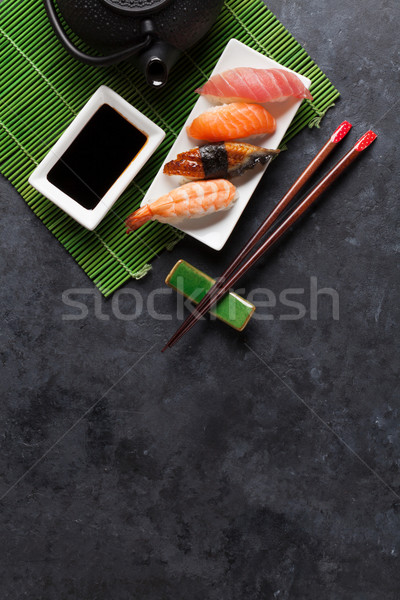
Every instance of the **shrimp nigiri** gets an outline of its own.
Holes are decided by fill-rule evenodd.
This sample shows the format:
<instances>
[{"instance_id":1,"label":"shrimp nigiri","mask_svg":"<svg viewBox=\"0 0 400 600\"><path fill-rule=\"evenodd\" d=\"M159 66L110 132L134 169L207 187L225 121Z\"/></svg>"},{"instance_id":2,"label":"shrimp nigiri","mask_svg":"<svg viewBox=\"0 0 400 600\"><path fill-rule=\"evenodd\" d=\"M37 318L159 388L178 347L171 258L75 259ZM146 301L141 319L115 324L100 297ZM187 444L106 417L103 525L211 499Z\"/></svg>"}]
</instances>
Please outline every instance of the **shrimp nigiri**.
<instances>
[{"instance_id":1,"label":"shrimp nigiri","mask_svg":"<svg viewBox=\"0 0 400 600\"><path fill-rule=\"evenodd\" d=\"M223 142L221 143L213 143L191 149L178 155L176 159L168 162L164 166L163 172L168 175L178 175L193 179L210 179L218 177L234 177L242 175L246 171L253 168L259 164L264 165L268 163L273 157L279 153L279 150L273 150L241 142Z\"/></svg>"},{"instance_id":2,"label":"shrimp nigiri","mask_svg":"<svg viewBox=\"0 0 400 600\"><path fill-rule=\"evenodd\" d=\"M265 108L257 104L251 104L240 102L214 107L198 115L187 129L188 135L196 139L212 142L226 141L243 138L254 135L265 134L270 134L274 132L276 128L276 120Z\"/></svg>"},{"instance_id":3,"label":"shrimp nigiri","mask_svg":"<svg viewBox=\"0 0 400 600\"><path fill-rule=\"evenodd\" d=\"M244 101L261 103L270 102L279 102L285 100L289 97L300 99L306 98L312 100L312 95L295 73L282 69L260 69L248 67L238 67L213 76L209 80L205 85L195 91L211 100L223 102Z\"/></svg>"},{"instance_id":4,"label":"shrimp nigiri","mask_svg":"<svg viewBox=\"0 0 400 600\"><path fill-rule=\"evenodd\" d=\"M236 189L234 185L225 179L216 179L207 181L190 182L175 189L152 202L143 206L135 211L126 219L127 233L137 229L149 221L154 220L174 224L186 218L198 218L230 207L236 198Z\"/></svg>"}]
</instances>

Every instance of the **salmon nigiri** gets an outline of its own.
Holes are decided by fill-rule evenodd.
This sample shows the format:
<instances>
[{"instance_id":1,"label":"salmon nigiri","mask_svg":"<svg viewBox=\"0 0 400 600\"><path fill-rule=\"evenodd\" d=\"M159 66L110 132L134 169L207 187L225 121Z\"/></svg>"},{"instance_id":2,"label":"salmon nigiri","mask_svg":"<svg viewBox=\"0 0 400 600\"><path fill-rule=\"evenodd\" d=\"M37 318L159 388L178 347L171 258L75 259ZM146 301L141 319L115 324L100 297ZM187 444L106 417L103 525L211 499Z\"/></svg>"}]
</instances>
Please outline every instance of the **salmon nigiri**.
<instances>
[{"instance_id":1,"label":"salmon nigiri","mask_svg":"<svg viewBox=\"0 0 400 600\"><path fill-rule=\"evenodd\" d=\"M197 117L187 129L188 135L196 139L212 142L226 141L243 138L250 136L262 134L270 134L274 132L276 128L276 122L274 117L263 107L257 104L250 104L242 102L238 102L211 108Z\"/></svg>"},{"instance_id":2,"label":"salmon nigiri","mask_svg":"<svg viewBox=\"0 0 400 600\"><path fill-rule=\"evenodd\" d=\"M213 76L209 80L205 85L195 91L213 101L227 102L242 101L262 103L283 101L290 97L312 100L312 95L295 73L282 69L260 69L248 67L238 67Z\"/></svg>"},{"instance_id":3,"label":"salmon nigiri","mask_svg":"<svg viewBox=\"0 0 400 600\"><path fill-rule=\"evenodd\" d=\"M196 218L229 208L236 198L236 189L234 185L225 179L215 179L215 180L191 182L181 186L162 196L153 202L145 205L134 212L126 219L127 232L134 231L149 221L154 220L174 224L186 218Z\"/></svg>"}]
</instances>

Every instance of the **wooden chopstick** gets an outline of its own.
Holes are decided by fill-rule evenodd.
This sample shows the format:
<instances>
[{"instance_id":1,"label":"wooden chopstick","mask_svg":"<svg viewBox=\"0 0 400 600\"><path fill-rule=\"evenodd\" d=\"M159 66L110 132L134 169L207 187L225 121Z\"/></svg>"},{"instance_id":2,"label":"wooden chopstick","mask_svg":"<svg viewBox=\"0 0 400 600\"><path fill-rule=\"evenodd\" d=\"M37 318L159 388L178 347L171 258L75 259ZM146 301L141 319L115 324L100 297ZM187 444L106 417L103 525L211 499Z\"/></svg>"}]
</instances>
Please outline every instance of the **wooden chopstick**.
<instances>
[{"instance_id":1,"label":"wooden chopstick","mask_svg":"<svg viewBox=\"0 0 400 600\"><path fill-rule=\"evenodd\" d=\"M336 146L347 134L350 130L352 126L348 121L343 121L321 149L304 170L288 191L278 203L272 211L261 224L236 257L214 284L195 309L178 329L168 342L163 351L169 346L173 344L176 337L180 336L183 331L188 327L191 322L196 320L196 316L211 298L255 247L258 242L272 226L278 217L309 180L330 154Z\"/></svg>"},{"instance_id":2,"label":"wooden chopstick","mask_svg":"<svg viewBox=\"0 0 400 600\"><path fill-rule=\"evenodd\" d=\"M293 211L273 232L247 260L229 277L224 282L214 294L208 298L207 302L202 303L202 308L198 305L195 312L195 318L191 320L185 328L180 328L181 332L173 337L173 342L170 340L163 350L173 345L222 297L265 253L311 206L330 186L350 165L377 137L373 131L368 131L362 136L350 151L346 153L299 204Z\"/></svg>"}]
</instances>

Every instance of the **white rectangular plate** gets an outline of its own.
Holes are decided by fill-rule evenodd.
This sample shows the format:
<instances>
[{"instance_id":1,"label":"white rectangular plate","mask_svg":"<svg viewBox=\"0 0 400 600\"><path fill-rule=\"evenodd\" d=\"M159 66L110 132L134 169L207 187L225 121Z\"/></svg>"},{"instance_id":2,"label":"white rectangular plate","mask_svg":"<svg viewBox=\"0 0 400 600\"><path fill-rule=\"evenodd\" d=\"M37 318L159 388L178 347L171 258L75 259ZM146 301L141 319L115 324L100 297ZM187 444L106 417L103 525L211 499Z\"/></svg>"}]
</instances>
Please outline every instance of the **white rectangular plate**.
<instances>
[{"instance_id":1,"label":"white rectangular plate","mask_svg":"<svg viewBox=\"0 0 400 600\"><path fill-rule=\"evenodd\" d=\"M242 176L232 180L238 191L240 197L229 210L216 213L200 218L183 221L177 228L216 250L220 250L225 244L259 182L267 166L256 168ZM289 69L254 50L233 38L227 45L213 71L212 75L237 67L272 68ZM291 98L283 102L263 104L270 113L275 116L277 123L276 131L271 135L254 138L254 144L273 149L277 149L300 105L302 100ZM196 146L197 142L187 135L186 128L197 116L214 105L209 101L200 96L175 142L166 158L165 163L175 158L178 154ZM179 177L164 175L163 170L163 165L151 185L143 200L142 205L154 200L179 186L181 182ZM308 90L312 82L307 78L296 73Z\"/></svg>"}]
</instances>

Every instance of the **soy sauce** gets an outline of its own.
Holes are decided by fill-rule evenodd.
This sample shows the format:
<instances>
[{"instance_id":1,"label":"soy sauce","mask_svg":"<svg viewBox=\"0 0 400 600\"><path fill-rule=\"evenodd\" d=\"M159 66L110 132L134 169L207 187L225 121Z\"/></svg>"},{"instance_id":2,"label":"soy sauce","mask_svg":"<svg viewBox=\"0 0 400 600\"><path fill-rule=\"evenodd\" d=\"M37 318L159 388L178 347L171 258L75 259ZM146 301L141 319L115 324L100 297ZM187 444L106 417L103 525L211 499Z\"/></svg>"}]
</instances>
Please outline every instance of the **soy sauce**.
<instances>
[{"instance_id":1,"label":"soy sauce","mask_svg":"<svg viewBox=\"0 0 400 600\"><path fill-rule=\"evenodd\" d=\"M59 159L48 173L47 177L50 182L85 208L90 210L95 208L102 198L139 152L147 140L146 135L130 123L115 110L105 103L94 114L65 152Z\"/></svg>"}]
</instances>

